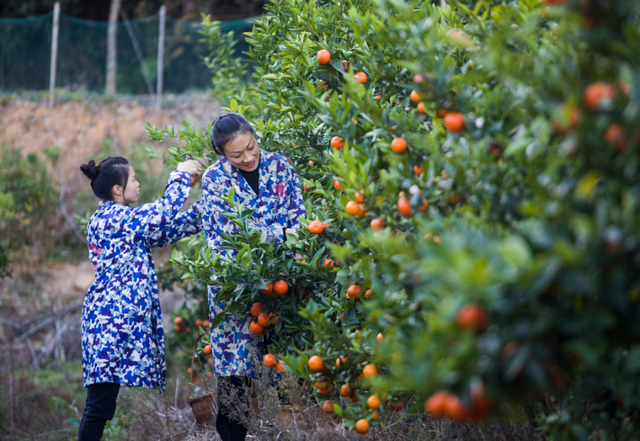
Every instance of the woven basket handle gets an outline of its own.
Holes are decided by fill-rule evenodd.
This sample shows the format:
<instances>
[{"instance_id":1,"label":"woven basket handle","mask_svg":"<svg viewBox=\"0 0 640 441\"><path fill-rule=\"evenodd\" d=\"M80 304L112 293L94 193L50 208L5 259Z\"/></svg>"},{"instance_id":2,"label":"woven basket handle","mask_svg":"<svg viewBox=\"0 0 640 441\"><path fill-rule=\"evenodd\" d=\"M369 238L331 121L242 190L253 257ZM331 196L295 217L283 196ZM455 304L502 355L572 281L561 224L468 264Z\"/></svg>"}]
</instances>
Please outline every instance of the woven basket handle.
<instances>
[{"instance_id":1,"label":"woven basket handle","mask_svg":"<svg viewBox=\"0 0 640 441\"><path fill-rule=\"evenodd\" d=\"M204 378L205 372L203 366L200 360L197 356L197 344L200 339L207 334L201 333L195 341L194 346L192 353L192 357L191 370L189 388L189 401L192 397L192 393L194 378L193 380L194 374L193 366L194 364L194 359L197 358L202 371L203 379L204 384L208 394L211 393L208 387L205 376Z\"/></svg>"}]
</instances>

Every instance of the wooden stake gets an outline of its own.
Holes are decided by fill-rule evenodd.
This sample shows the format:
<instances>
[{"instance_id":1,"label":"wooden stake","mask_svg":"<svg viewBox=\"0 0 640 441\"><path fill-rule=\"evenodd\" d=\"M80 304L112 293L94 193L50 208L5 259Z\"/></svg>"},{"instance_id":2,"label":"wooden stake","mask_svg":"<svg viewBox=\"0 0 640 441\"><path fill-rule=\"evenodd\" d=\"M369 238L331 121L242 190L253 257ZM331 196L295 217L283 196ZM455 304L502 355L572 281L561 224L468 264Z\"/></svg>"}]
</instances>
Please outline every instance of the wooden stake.
<instances>
[{"instance_id":1,"label":"wooden stake","mask_svg":"<svg viewBox=\"0 0 640 441\"><path fill-rule=\"evenodd\" d=\"M167 6L162 5L160 9L159 18L159 36L158 45L157 78L157 89L156 110L160 112L162 105L163 81L163 61L165 38L166 7Z\"/></svg>"},{"instance_id":2,"label":"wooden stake","mask_svg":"<svg viewBox=\"0 0 640 441\"><path fill-rule=\"evenodd\" d=\"M107 41L107 60L106 83L105 93L109 94L116 94L117 55L117 23L120 5L120 0L111 0L111 3L109 19Z\"/></svg>"},{"instance_id":3,"label":"wooden stake","mask_svg":"<svg viewBox=\"0 0 640 441\"><path fill-rule=\"evenodd\" d=\"M53 108L56 79L57 54L58 48L59 23L60 9L60 3L56 2L54 5L53 20L52 41L51 54L50 73L49 96L48 108Z\"/></svg>"}]
</instances>

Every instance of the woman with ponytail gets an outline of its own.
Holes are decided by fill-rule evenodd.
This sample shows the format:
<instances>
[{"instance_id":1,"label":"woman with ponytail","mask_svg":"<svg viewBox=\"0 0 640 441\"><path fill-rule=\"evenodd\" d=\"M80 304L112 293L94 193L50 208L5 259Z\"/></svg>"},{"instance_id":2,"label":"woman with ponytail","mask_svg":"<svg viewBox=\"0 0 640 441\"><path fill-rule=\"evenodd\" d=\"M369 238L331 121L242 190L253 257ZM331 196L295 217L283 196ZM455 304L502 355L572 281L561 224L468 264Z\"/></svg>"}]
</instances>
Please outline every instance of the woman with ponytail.
<instances>
[{"instance_id":1,"label":"woman with ponytail","mask_svg":"<svg viewBox=\"0 0 640 441\"><path fill-rule=\"evenodd\" d=\"M162 321L158 296L157 277L151 251L152 247L162 247L201 230L200 218L196 206L182 213L178 212L189 196L191 177L199 175L203 169L195 159L183 162L171 173L163 196L155 202L135 207L129 207L138 200L139 187L134 170L125 158L110 157L96 164L93 160L79 167L91 181L91 186L95 194L101 201L98 209L89 220L87 227L87 240L90 258L96 270L95 280L85 296L82 313L82 347L83 381L88 390L86 404L79 430L79 441L100 440L107 421L113 418L120 386L156 388L160 393L165 389L166 367Z\"/></svg>"}]
</instances>

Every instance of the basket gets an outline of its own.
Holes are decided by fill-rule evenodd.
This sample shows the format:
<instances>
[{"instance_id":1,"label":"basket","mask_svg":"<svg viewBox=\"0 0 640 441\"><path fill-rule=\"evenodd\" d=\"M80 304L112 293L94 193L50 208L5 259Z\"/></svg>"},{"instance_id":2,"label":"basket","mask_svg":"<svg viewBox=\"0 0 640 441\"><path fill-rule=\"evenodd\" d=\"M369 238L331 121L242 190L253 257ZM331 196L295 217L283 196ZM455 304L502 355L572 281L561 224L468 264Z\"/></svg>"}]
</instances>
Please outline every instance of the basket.
<instances>
[{"instance_id":1,"label":"basket","mask_svg":"<svg viewBox=\"0 0 640 441\"><path fill-rule=\"evenodd\" d=\"M200 397L192 398L193 386L193 374L194 376L193 365L194 359L197 353L197 342L206 334L200 334L195 342L192 354L191 374L190 375L191 382L189 384L189 404L193 412L196 419L196 423L200 425L215 425L215 420L214 415L217 414L217 398L209 389L203 374L203 380L206 390L206 394ZM201 369L204 375L204 370L199 357L198 359Z\"/></svg>"}]
</instances>

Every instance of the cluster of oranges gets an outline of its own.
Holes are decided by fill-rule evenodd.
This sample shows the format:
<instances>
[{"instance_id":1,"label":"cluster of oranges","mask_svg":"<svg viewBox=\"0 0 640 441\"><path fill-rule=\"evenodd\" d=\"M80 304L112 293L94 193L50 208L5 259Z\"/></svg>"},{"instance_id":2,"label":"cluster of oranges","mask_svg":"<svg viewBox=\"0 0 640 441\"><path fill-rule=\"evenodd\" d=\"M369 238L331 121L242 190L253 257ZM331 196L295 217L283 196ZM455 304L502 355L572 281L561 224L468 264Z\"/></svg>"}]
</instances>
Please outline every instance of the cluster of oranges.
<instances>
[{"instance_id":1,"label":"cluster of oranges","mask_svg":"<svg viewBox=\"0 0 640 441\"><path fill-rule=\"evenodd\" d=\"M262 334L269 325L277 323L279 317L274 313L261 312L264 306L264 304L260 302L254 302L250 308L250 313L255 319L250 322L249 329L256 334ZM287 282L283 280L276 280L278 281L266 283L267 288L258 290L262 293L266 294L267 300L274 295L286 295L289 291L289 286Z\"/></svg>"},{"instance_id":2,"label":"cluster of oranges","mask_svg":"<svg viewBox=\"0 0 640 441\"><path fill-rule=\"evenodd\" d=\"M284 374L285 372L285 367L282 361L278 361L277 356L271 353L269 353L264 356L263 361L264 364L267 368L272 369L276 369L277 373Z\"/></svg>"},{"instance_id":3,"label":"cluster of oranges","mask_svg":"<svg viewBox=\"0 0 640 441\"><path fill-rule=\"evenodd\" d=\"M436 393L426 400L424 407L424 411L429 415L435 418L448 418L457 422L463 422L471 420L482 421L488 416L495 406L495 402L487 398L484 385L480 383L471 390L470 399L470 406L466 406L458 396L445 390Z\"/></svg>"}]
</instances>

